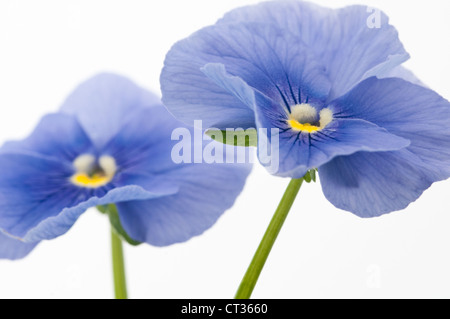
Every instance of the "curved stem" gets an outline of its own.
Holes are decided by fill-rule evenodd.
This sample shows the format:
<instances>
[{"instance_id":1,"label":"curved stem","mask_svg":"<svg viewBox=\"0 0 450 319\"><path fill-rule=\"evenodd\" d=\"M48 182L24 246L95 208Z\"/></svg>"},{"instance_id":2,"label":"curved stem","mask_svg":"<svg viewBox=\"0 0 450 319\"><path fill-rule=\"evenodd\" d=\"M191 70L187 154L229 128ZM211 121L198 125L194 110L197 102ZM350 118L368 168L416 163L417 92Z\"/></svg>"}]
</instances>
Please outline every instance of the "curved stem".
<instances>
[{"instance_id":1,"label":"curved stem","mask_svg":"<svg viewBox=\"0 0 450 319\"><path fill-rule=\"evenodd\" d=\"M293 203L299 191L304 179L300 178L301 179L292 179L288 186L270 223L250 264L242 280L235 297L237 299L249 299L251 295L266 261L280 231Z\"/></svg>"},{"instance_id":2,"label":"curved stem","mask_svg":"<svg viewBox=\"0 0 450 319\"><path fill-rule=\"evenodd\" d=\"M115 299L127 299L126 279L125 274L125 268L123 255L123 251L122 240L117 234L114 229L111 229L111 243L112 253L113 275L114 279Z\"/></svg>"}]
</instances>

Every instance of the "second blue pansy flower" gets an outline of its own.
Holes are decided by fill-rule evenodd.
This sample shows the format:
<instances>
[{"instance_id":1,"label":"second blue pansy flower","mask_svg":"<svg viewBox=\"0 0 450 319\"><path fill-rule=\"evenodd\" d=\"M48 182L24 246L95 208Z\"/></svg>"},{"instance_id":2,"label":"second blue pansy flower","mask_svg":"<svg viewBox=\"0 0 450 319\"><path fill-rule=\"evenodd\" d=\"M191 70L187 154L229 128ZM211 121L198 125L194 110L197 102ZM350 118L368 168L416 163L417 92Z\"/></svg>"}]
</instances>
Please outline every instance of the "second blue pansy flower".
<instances>
[{"instance_id":1,"label":"second blue pansy flower","mask_svg":"<svg viewBox=\"0 0 450 319\"><path fill-rule=\"evenodd\" d=\"M171 158L172 149L176 142L171 139L173 130L185 126L171 116L156 97L127 79L114 74L101 74L83 83L70 95L61 108L61 112L45 116L31 135L23 141L6 143L0 150L0 258L16 259L26 256L40 241L51 239L66 233L82 213L91 207L113 203L117 205L118 213L124 230L133 240L159 246L163 246L183 241L200 234L213 225L224 211L232 206L241 190L250 171L250 166L246 164L236 164L174 163Z\"/></svg>"},{"instance_id":2,"label":"second blue pansy flower","mask_svg":"<svg viewBox=\"0 0 450 319\"><path fill-rule=\"evenodd\" d=\"M450 175L450 103L434 92L417 84L418 80L399 65L409 58L388 18L379 10L379 26L369 25L370 11L362 5L335 10L300 1L272 1L233 10L214 25L202 29L174 45L167 55L161 78L163 102L178 119L188 123L200 118L210 127L221 129L238 128L276 129L276 134L267 136L270 142L279 141L279 166L275 175L300 179L310 169L318 168L323 193L334 205L363 217L371 217L402 209L415 200L435 181L447 179Z\"/></svg>"}]
</instances>

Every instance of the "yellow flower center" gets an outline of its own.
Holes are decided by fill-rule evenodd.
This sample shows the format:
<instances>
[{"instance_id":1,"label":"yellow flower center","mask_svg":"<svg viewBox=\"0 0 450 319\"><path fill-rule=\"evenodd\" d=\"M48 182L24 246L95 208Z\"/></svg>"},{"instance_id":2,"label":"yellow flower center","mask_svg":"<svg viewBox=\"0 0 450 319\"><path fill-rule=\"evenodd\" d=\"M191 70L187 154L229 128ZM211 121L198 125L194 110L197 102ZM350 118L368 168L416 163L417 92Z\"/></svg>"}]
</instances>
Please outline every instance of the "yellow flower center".
<instances>
[{"instance_id":1,"label":"yellow flower center","mask_svg":"<svg viewBox=\"0 0 450 319\"><path fill-rule=\"evenodd\" d=\"M88 188L97 188L105 185L110 182L112 178L108 176L106 176L99 174L95 174L91 176L85 173L77 173L71 177L71 182L76 185Z\"/></svg>"},{"instance_id":2,"label":"yellow flower center","mask_svg":"<svg viewBox=\"0 0 450 319\"><path fill-rule=\"evenodd\" d=\"M89 154L85 154L76 158L73 163L76 173L72 175L70 179L71 183L80 187L91 188L97 188L105 185L109 183L114 177L117 170L116 162L113 157L107 156L103 156L99 158L98 163L94 156Z\"/></svg>"},{"instance_id":3,"label":"yellow flower center","mask_svg":"<svg viewBox=\"0 0 450 319\"><path fill-rule=\"evenodd\" d=\"M313 125L312 125L309 123L305 123L303 124L294 119L287 121L293 130L302 131L306 131L310 133L316 131L320 130L320 127Z\"/></svg>"},{"instance_id":4,"label":"yellow flower center","mask_svg":"<svg viewBox=\"0 0 450 319\"><path fill-rule=\"evenodd\" d=\"M331 110L327 108L321 110L318 116L315 108L308 104L297 104L292 107L287 122L294 131L298 131L310 133L322 130L324 128L333 120L333 114Z\"/></svg>"}]
</instances>

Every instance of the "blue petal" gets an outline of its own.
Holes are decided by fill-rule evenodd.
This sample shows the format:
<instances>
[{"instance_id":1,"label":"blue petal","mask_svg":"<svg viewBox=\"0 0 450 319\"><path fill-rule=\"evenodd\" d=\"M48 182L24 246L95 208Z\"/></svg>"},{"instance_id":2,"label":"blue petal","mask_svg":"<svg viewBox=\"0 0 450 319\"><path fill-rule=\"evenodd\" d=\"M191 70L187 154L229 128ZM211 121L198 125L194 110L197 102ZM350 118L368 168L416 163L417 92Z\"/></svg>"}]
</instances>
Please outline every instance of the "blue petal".
<instances>
[{"instance_id":1,"label":"blue petal","mask_svg":"<svg viewBox=\"0 0 450 319\"><path fill-rule=\"evenodd\" d=\"M345 96L334 102L342 106L340 113L342 117L362 118L378 125L395 134L411 141L411 145L401 151L373 153L360 152L350 156L337 158L319 168L320 177L324 194L334 205L363 217L371 217L402 209L415 200L435 181L446 179L450 176L450 127L448 123L450 116L450 103L432 91L397 78L382 79L370 78L359 85Z\"/></svg>"},{"instance_id":2,"label":"blue petal","mask_svg":"<svg viewBox=\"0 0 450 319\"><path fill-rule=\"evenodd\" d=\"M397 78L378 79L370 77L346 95L334 102L342 107L338 116L364 119L386 129L391 133L412 141L408 150L414 154L426 165L428 171L436 181L445 179L450 176L450 103L436 93L428 89Z\"/></svg>"},{"instance_id":3,"label":"blue petal","mask_svg":"<svg viewBox=\"0 0 450 319\"><path fill-rule=\"evenodd\" d=\"M168 178L181 185L179 192L171 196L145 201L136 201L119 203L118 207L121 220L124 228L133 239L157 246L164 246L185 241L202 233L213 225L224 212L231 207L242 190L250 170L250 166L241 164L192 164L179 167L178 171L173 171Z\"/></svg>"},{"instance_id":4,"label":"blue petal","mask_svg":"<svg viewBox=\"0 0 450 319\"><path fill-rule=\"evenodd\" d=\"M201 128L186 128L172 117L163 106L156 106L135 112L132 121L133 125L125 125L118 135L110 141L105 151L116 158L118 164L121 168L121 173L115 181L116 185L137 184L149 191L173 191L171 196L162 197L144 201L132 201L118 204L120 217L124 228L133 239L158 246L162 246L184 241L201 233L213 225L222 213L232 205L240 192L251 169L251 165L225 163L229 149L224 150L223 155L216 164L195 163L198 150L204 156L204 148L214 142L217 147L224 148L223 144L204 139ZM181 141L171 139L173 131L178 128L186 131L191 139L184 142L191 155L190 162L176 164L172 158L172 148ZM233 148L236 156L237 149Z\"/></svg>"},{"instance_id":5,"label":"blue petal","mask_svg":"<svg viewBox=\"0 0 450 319\"><path fill-rule=\"evenodd\" d=\"M24 140L20 141L6 142L0 150L3 153L35 153L72 163L75 158L81 154L93 151L93 147L91 142L74 116L65 114L51 114L44 116L32 134Z\"/></svg>"},{"instance_id":6,"label":"blue petal","mask_svg":"<svg viewBox=\"0 0 450 319\"><path fill-rule=\"evenodd\" d=\"M398 66L387 73L383 76L376 76L379 78L392 78L390 77L400 78L409 82L413 84L419 85L425 87L427 86L410 70L402 66Z\"/></svg>"},{"instance_id":7,"label":"blue petal","mask_svg":"<svg viewBox=\"0 0 450 319\"><path fill-rule=\"evenodd\" d=\"M38 243L25 243L16 239L7 236L0 231L0 259L6 259L15 260L20 259L25 257L35 248Z\"/></svg>"},{"instance_id":8,"label":"blue petal","mask_svg":"<svg viewBox=\"0 0 450 319\"><path fill-rule=\"evenodd\" d=\"M148 106L160 103L158 98L147 91L139 87L128 79L118 75L112 74L100 74L82 83L66 100L61 107L61 111L70 114L76 115L79 121L86 132L97 148L102 148L120 129L124 121L126 122L130 114L142 107Z\"/></svg>"},{"instance_id":9,"label":"blue petal","mask_svg":"<svg viewBox=\"0 0 450 319\"><path fill-rule=\"evenodd\" d=\"M341 119L333 121L323 130L310 134L293 131L287 124L288 116L288 111L279 104L256 90L251 89L241 78L229 75L222 64L208 64L204 69L205 74L214 79L221 87L225 88L250 107L255 109L258 130L267 129L269 145L280 152L273 154L270 161L261 157L270 154L269 150L260 145L258 152L262 164L271 169L271 173L279 176L295 178L301 178L309 169L319 167L333 158L340 155L348 155L360 151L385 151L396 150L406 147L411 143L407 140L391 134L384 129L364 120L352 119ZM279 169L275 171L273 166L274 162L279 162ZM274 137L279 139L279 147L275 146ZM273 137L273 128L279 128ZM278 156L280 160L276 161L273 156Z\"/></svg>"},{"instance_id":10,"label":"blue petal","mask_svg":"<svg viewBox=\"0 0 450 319\"><path fill-rule=\"evenodd\" d=\"M201 70L207 77L214 81L217 85L221 87L233 95L249 108L254 109L255 107L255 90L252 88L239 77L228 74L226 70L224 65L219 63L207 63Z\"/></svg>"},{"instance_id":11,"label":"blue petal","mask_svg":"<svg viewBox=\"0 0 450 319\"><path fill-rule=\"evenodd\" d=\"M10 235L20 238L26 242L33 242L56 237L66 232L76 220L80 214L90 207L125 200L141 200L169 194L170 193L151 193L138 186L128 186L110 190L111 186L94 189L89 189L78 187L70 183L69 179L73 172L73 168L71 164L48 157L28 154L17 154L1 153L0 158L0 216L0 228Z\"/></svg>"},{"instance_id":12,"label":"blue petal","mask_svg":"<svg viewBox=\"0 0 450 319\"><path fill-rule=\"evenodd\" d=\"M252 110L245 105L238 99L212 81L203 74L200 69L207 63L215 61L212 59L205 60L195 52L197 44L201 39L193 37L184 41L176 43L168 53L166 57L160 79L163 103L176 118L191 126L195 120L201 119L207 127L216 127L224 129L230 127L241 127L245 128L254 126L254 116ZM233 121L229 124L231 118Z\"/></svg>"},{"instance_id":13,"label":"blue petal","mask_svg":"<svg viewBox=\"0 0 450 319\"><path fill-rule=\"evenodd\" d=\"M51 239L62 235L67 232L83 212L84 213L88 208L115 203L132 200L137 202L153 198L163 197L172 194L170 193L151 193L138 186L130 185L128 186L119 187L111 190L101 197L94 196L85 201L79 203L70 207L62 208L58 215L44 219L37 226L30 230L22 239L26 242L34 242L46 239Z\"/></svg>"},{"instance_id":14,"label":"blue petal","mask_svg":"<svg viewBox=\"0 0 450 319\"><path fill-rule=\"evenodd\" d=\"M295 135L285 133L284 136L280 136L281 141L280 156L283 169L278 175L299 178L304 175L292 175L292 172L298 172L300 167L305 167L307 169L317 168L328 162L337 156L352 154L361 151L373 152L397 150L407 147L410 143L410 141L392 134L385 130L369 122L361 120L348 119L334 121L322 130L311 134L299 133ZM289 139L284 142L283 139Z\"/></svg>"},{"instance_id":15,"label":"blue petal","mask_svg":"<svg viewBox=\"0 0 450 319\"><path fill-rule=\"evenodd\" d=\"M205 193L196 193L195 203L201 206L200 199L207 194L210 198L223 199L215 208L203 213L200 220L187 227L199 231L199 224L206 225L232 204L239 193L250 170L248 165L229 165L219 166L202 164L176 165L171 158L172 147L176 142L171 139L172 131L177 128L188 130L194 137L199 135L201 151L203 146L202 131L184 128L182 124L174 119L154 97L119 76L101 75L81 85L63 106L63 112L71 113L46 117L33 135L24 142L13 143L6 146L0 154L0 228L5 233L26 243L36 243L42 240L51 239L66 233L82 213L90 207L112 203L129 202L141 203L152 199L175 196L187 205L176 204L177 209L187 209L191 203L185 189L197 183L204 185ZM89 140L77 123L75 116L96 144L95 155L114 155L118 169L112 181L106 185L98 188L84 188L72 184L69 179L74 173L72 158L88 151L85 146ZM215 178L206 188L202 173L207 178ZM216 194L219 189L230 190L227 194ZM53 136L56 130L62 130L61 136ZM209 185L221 184L214 191ZM228 181L235 175L234 181ZM48 139L49 145L44 144ZM60 160L65 156L67 160Z\"/></svg>"},{"instance_id":16,"label":"blue petal","mask_svg":"<svg viewBox=\"0 0 450 319\"><path fill-rule=\"evenodd\" d=\"M368 77L386 74L392 69L409 58L400 41L396 29L389 24L389 19L383 12L364 6L351 6L336 10L326 8L310 3L302 1L269 1L236 9L228 13L219 23L223 24L257 22L271 24L278 29L293 33L297 36L310 48L311 52L319 56L326 69L333 86L331 99L341 96L358 83Z\"/></svg>"},{"instance_id":17,"label":"blue petal","mask_svg":"<svg viewBox=\"0 0 450 319\"><path fill-rule=\"evenodd\" d=\"M432 176L428 175L420 163L420 159L406 149L393 152L378 152L374 153L362 152L345 157L338 157L318 169L323 192L327 199L338 208L349 211L361 217L374 217L394 211L403 209L418 198L433 182Z\"/></svg>"},{"instance_id":18,"label":"blue petal","mask_svg":"<svg viewBox=\"0 0 450 319\"><path fill-rule=\"evenodd\" d=\"M288 32L260 24L234 24L230 25L218 25L205 28L176 44L167 55L161 78L161 86L163 94L163 102L176 117L189 123L196 119L202 119L207 126L220 128L241 127L245 128L254 127L254 116L249 105L243 103L239 96L232 95L228 87L224 87L219 68L212 69L210 65L223 65L229 75L239 77L250 87L266 95L286 108L307 101L311 104L321 104L327 97L330 89L330 85L323 66L309 53L309 48L302 44L301 40L293 36Z\"/></svg>"},{"instance_id":19,"label":"blue petal","mask_svg":"<svg viewBox=\"0 0 450 319\"><path fill-rule=\"evenodd\" d=\"M102 151L102 154L112 156L120 169L114 180L115 186L138 185L151 192L175 193L178 189L177 184L167 178L167 171L178 170L178 165L174 163L171 157L172 149L177 142L171 139L172 132L176 129L184 126L184 124L176 120L170 114L164 106L160 104L152 107L141 108L130 114L129 121L123 123L122 127L118 134L112 138Z\"/></svg>"},{"instance_id":20,"label":"blue petal","mask_svg":"<svg viewBox=\"0 0 450 319\"><path fill-rule=\"evenodd\" d=\"M122 123L120 130L109 142L102 151L103 154L107 154L113 156L122 170L138 172L143 170L147 172L156 172L160 170L166 170L175 166L170 157L172 147L176 142L171 140L172 133L175 129L185 127L185 125L174 118L161 103L154 106L137 110L129 115L129 120Z\"/></svg>"},{"instance_id":21,"label":"blue petal","mask_svg":"<svg viewBox=\"0 0 450 319\"><path fill-rule=\"evenodd\" d=\"M18 237L23 237L27 231L36 225L41 221L53 215L57 214L61 207L69 206L77 195L78 195L71 186L68 180L73 172L73 170L70 164L51 158L36 155L14 154L5 153L0 155L0 228L12 235Z\"/></svg>"},{"instance_id":22,"label":"blue petal","mask_svg":"<svg viewBox=\"0 0 450 319\"><path fill-rule=\"evenodd\" d=\"M333 121L321 130L312 133L293 131L285 123L285 128L279 131L278 135L269 135L268 139L272 145L275 138L278 139L279 147L279 154L274 154L279 157L279 169L275 172L271 170L271 173L282 177L301 178L310 169L319 167L338 156L345 155L349 155L361 151L375 152L397 150L407 147L411 142L406 139L392 134L383 128L367 121L355 119L338 119ZM269 120L276 117L268 111L261 110L258 119L264 118L264 125L279 125L281 116L279 116L275 123ZM262 150L259 146L258 153L261 159L261 153L263 151L267 154L268 150ZM270 167L272 169L273 162L271 160ZM268 161L260 160L263 163ZM258 125L258 127L268 127L262 126Z\"/></svg>"}]
</instances>

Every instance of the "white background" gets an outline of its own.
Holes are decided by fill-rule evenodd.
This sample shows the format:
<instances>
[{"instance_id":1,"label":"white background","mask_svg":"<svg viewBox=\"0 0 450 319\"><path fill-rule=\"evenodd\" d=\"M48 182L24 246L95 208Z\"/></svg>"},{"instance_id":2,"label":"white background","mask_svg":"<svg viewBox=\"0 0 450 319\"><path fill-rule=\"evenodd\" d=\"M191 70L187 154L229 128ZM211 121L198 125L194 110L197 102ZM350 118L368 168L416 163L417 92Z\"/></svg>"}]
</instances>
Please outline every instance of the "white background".
<instances>
[{"instance_id":1,"label":"white background","mask_svg":"<svg viewBox=\"0 0 450 319\"><path fill-rule=\"evenodd\" d=\"M76 85L98 72L111 71L130 77L139 84L159 94L159 76L165 54L173 43L200 28L213 23L227 11L241 5L259 2L240 0L91 1L1 0L0 5L0 142L25 137L45 113L56 111L62 101ZM324 197L319 184L303 186L253 293L253 298L450 298L450 180L435 184L405 210L374 219L362 219L333 207ZM271 176L256 164L245 188L234 206L206 233L185 243L163 248L148 246L126 247L126 263L130 298L232 298L289 180ZM65 236L41 244L25 259L18 261L0 260L0 298L113 298L108 221L94 210L87 211ZM357 3L378 7L385 11L399 31L401 39L412 58L406 64L430 87L449 100L450 96L450 19L450 2L445 0L411 1L315 0L318 4L334 7Z\"/></svg>"}]
</instances>

